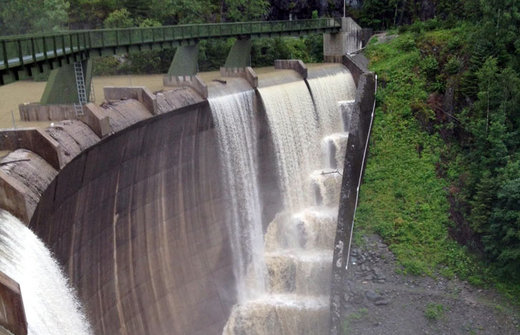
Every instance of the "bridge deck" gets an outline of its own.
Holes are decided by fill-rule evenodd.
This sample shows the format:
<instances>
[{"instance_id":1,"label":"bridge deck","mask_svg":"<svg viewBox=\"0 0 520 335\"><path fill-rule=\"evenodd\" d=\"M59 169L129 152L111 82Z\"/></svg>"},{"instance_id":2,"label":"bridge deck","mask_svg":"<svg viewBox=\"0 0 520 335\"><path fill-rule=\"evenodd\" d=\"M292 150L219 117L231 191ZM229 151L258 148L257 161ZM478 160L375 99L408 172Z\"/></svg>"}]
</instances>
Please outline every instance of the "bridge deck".
<instances>
[{"instance_id":1,"label":"bridge deck","mask_svg":"<svg viewBox=\"0 0 520 335\"><path fill-rule=\"evenodd\" d=\"M87 58L93 55L114 54L134 48L150 47L169 48L184 44L194 43L201 39L247 36L253 37L307 34L311 32L338 32L342 26L337 19L316 19L289 21L267 21L231 23L201 24L139 28L106 29L70 31L50 34L40 34L13 36L4 37L0 38L0 85L26 77L31 77L34 68L39 72L60 66L63 59L68 63L71 59L78 60Z\"/></svg>"}]
</instances>

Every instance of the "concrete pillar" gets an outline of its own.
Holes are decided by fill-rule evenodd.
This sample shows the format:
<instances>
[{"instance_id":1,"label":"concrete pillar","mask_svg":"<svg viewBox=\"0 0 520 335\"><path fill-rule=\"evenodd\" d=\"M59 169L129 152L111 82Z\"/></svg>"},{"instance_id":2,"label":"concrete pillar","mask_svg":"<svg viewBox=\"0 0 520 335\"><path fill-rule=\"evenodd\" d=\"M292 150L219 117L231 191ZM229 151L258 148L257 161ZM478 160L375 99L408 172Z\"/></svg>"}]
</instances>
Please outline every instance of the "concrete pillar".
<instances>
[{"instance_id":1,"label":"concrete pillar","mask_svg":"<svg viewBox=\"0 0 520 335\"><path fill-rule=\"evenodd\" d=\"M222 77L240 77L246 79L253 88L258 88L258 77L254 70L251 67L251 50L252 44L250 38L239 38L235 42L229 53L224 66L220 68L220 73Z\"/></svg>"},{"instance_id":2,"label":"concrete pillar","mask_svg":"<svg viewBox=\"0 0 520 335\"><path fill-rule=\"evenodd\" d=\"M324 62L341 62L341 57L346 54L356 51L362 48L362 42L361 35L362 29L351 17L340 18L342 27L340 32L332 34L328 33L323 35L324 41L323 45L324 57Z\"/></svg>"},{"instance_id":3,"label":"concrete pillar","mask_svg":"<svg viewBox=\"0 0 520 335\"><path fill-rule=\"evenodd\" d=\"M73 63L65 64L58 69L52 70L43 94L40 101L40 105L71 105L79 102ZM85 84L87 99L89 99L92 75L92 61L89 59L85 61L82 61Z\"/></svg>"},{"instance_id":4,"label":"concrete pillar","mask_svg":"<svg viewBox=\"0 0 520 335\"><path fill-rule=\"evenodd\" d=\"M0 310L0 334L27 335L27 324L20 288L19 284L0 271L0 304L2 307ZM5 331L6 329L9 333Z\"/></svg>"},{"instance_id":5,"label":"concrete pillar","mask_svg":"<svg viewBox=\"0 0 520 335\"><path fill-rule=\"evenodd\" d=\"M226 60L224 67L228 69L231 68L243 68L251 66L251 39L247 38L238 38L231 49Z\"/></svg>"},{"instance_id":6,"label":"concrete pillar","mask_svg":"<svg viewBox=\"0 0 520 335\"><path fill-rule=\"evenodd\" d=\"M193 45L183 46L178 47L174 57L168 71L167 76L195 76L198 72L198 43Z\"/></svg>"}]
</instances>

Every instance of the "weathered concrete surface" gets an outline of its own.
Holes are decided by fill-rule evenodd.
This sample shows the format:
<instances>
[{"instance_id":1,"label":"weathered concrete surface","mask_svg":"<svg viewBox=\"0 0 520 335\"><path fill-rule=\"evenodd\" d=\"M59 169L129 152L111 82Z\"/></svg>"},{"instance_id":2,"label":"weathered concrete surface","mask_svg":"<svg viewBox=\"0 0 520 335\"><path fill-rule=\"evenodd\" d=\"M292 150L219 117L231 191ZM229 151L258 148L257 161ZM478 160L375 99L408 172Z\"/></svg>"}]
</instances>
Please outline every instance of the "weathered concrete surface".
<instances>
[{"instance_id":1,"label":"weathered concrete surface","mask_svg":"<svg viewBox=\"0 0 520 335\"><path fill-rule=\"evenodd\" d=\"M28 128L26 129L0 130L0 151L13 151L20 148L26 149L34 152L42 157L57 170L64 165L60 160L60 149L58 143L40 129Z\"/></svg>"},{"instance_id":2,"label":"weathered concrete surface","mask_svg":"<svg viewBox=\"0 0 520 335\"><path fill-rule=\"evenodd\" d=\"M153 114L157 114L157 104L155 95L147 88L142 86L123 87L105 86L103 90L106 101L114 101L132 99L137 100L145 106L149 112Z\"/></svg>"},{"instance_id":3,"label":"weathered concrete surface","mask_svg":"<svg viewBox=\"0 0 520 335\"><path fill-rule=\"evenodd\" d=\"M301 75L303 79L307 79L308 74L308 70L304 63L300 60L275 60L275 69L288 69L293 70L297 72Z\"/></svg>"},{"instance_id":4,"label":"weathered concrete surface","mask_svg":"<svg viewBox=\"0 0 520 335\"><path fill-rule=\"evenodd\" d=\"M10 153L0 160L0 207L4 208L25 222L28 222L34 211L44 191L56 175L58 171L40 156L31 151L23 149L18 149ZM11 199L16 199L16 204L13 200Z\"/></svg>"},{"instance_id":5,"label":"weathered concrete surface","mask_svg":"<svg viewBox=\"0 0 520 335\"><path fill-rule=\"evenodd\" d=\"M20 119L23 121L58 121L70 119L75 119L76 117L75 109L73 104L61 104L43 105L39 103L31 103L27 104L20 104L19 107Z\"/></svg>"},{"instance_id":6,"label":"weathered concrete surface","mask_svg":"<svg viewBox=\"0 0 520 335\"><path fill-rule=\"evenodd\" d=\"M82 151L98 142L100 139L93 130L84 123L76 120L68 120L55 123L50 127L42 130L47 134L55 141L57 142L61 149L59 152L60 156L60 161L65 165L69 163L73 158L82 152Z\"/></svg>"},{"instance_id":7,"label":"weathered concrete surface","mask_svg":"<svg viewBox=\"0 0 520 335\"><path fill-rule=\"evenodd\" d=\"M217 137L206 101L144 120L119 132L84 151L67 165L47 188L32 219L30 226L49 246L65 269L85 305L96 334L197 334L201 335L220 334L235 298L231 254L224 217L228 203L221 192Z\"/></svg>"},{"instance_id":8,"label":"weathered concrete surface","mask_svg":"<svg viewBox=\"0 0 520 335\"><path fill-rule=\"evenodd\" d=\"M220 69L220 73L222 77L238 77L246 79L252 88L257 88L258 86L258 76L255 71L251 67L247 66L248 67L240 68L233 68L221 67Z\"/></svg>"},{"instance_id":9,"label":"weathered concrete surface","mask_svg":"<svg viewBox=\"0 0 520 335\"><path fill-rule=\"evenodd\" d=\"M59 170L71 161L74 157L106 136L152 116L145 105L136 100L131 99L107 104L105 109L88 103L85 107L85 115L80 118L84 121L72 120L58 122L45 129L27 129L5 130L0 131L0 151L6 151L11 152L0 161L0 207L6 209L25 223L29 222L43 192L54 178Z\"/></svg>"},{"instance_id":10,"label":"weathered concrete surface","mask_svg":"<svg viewBox=\"0 0 520 335\"><path fill-rule=\"evenodd\" d=\"M142 120L152 117L152 115L146 107L137 100L131 99L123 100L110 102L102 104L103 111L109 118L110 127L112 132L118 132Z\"/></svg>"},{"instance_id":11,"label":"weathered concrete surface","mask_svg":"<svg viewBox=\"0 0 520 335\"><path fill-rule=\"evenodd\" d=\"M81 118L81 121L88 125L96 134L99 138L103 138L108 135L111 131L109 117L104 113L102 109L93 103L89 103L84 106L84 114Z\"/></svg>"},{"instance_id":12,"label":"weathered concrete surface","mask_svg":"<svg viewBox=\"0 0 520 335\"><path fill-rule=\"evenodd\" d=\"M324 59L327 63L332 61L328 57L340 56L357 51L362 48L362 29L351 17L343 17L341 20L342 27L341 32L333 34L327 33L323 35L323 47Z\"/></svg>"},{"instance_id":13,"label":"weathered concrete surface","mask_svg":"<svg viewBox=\"0 0 520 335\"><path fill-rule=\"evenodd\" d=\"M188 87L178 87L175 88L159 92L156 93L157 108L157 114L165 113L190 105L198 103L204 101L199 94L198 94L192 89Z\"/></svg>"},{"instance_id":14,"label":"weathered concrete surface","mask_svg":"<svg viewBox=\"0 0 520 335\"><path fill-rule=\"evenodd\" d=\"M196 75L188 76L178 76L167 74L163 79L163 85L166 87L188 87L192 89L200 95L204 99L208 99L208 87L200 77Z\"/></svg>"},{"instance_id":15,"label":"weathered concrete surface","mask_svg":"<svg viewBox=\"0 0 520 335\"><path fill-rule=\"evenodd\" d=\"M359 60L355 62L349 57L343 57L346 68L358 69L359 74L355 80L357 85L355 100L351 110L348 130L349 134L344 164L338 218L338 223L334 245L335 245L333 260L332 280L331 285L331 322L330 335L336 335L341 334L341 325L343 320L344 306L343 301L344 280L347 271L346 267L350 251L351 235L358 198L358 194L361 183L368 146L368 141L371 129L375 106L376 78L374 74L361 65L366 62Z\"/></svg>"},{"instance_id":16,"label":"weathered concrete surface","mask_svg":"<svg viewBox=\"0 0 520 335\"><path fill-rule=\"evenodd\" d=\"M20 287L17 282L13 280L2 272L0 272L0 304L2 307L0 310L0 328L3 327L15 335L27 335L27 323L21 295ZM0 329L0 334L2 333Z\"/></svg>"}]
</instances>

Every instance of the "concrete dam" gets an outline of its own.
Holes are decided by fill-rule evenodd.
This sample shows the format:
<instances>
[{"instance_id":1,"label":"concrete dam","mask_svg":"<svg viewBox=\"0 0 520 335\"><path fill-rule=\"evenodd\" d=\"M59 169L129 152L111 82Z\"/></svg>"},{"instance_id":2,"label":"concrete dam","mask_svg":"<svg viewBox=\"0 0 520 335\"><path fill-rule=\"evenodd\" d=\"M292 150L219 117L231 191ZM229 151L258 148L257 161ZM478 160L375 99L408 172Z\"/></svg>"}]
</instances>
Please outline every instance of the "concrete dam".
<instances>
[{"instance_id":1,"label":"concrete dam","mask_svg":"<svg viewBox=\"0 0 520 335\"><path fill-rule=\"evenodd\" d=\"M207 83L207 98L188 86L153 93L143 87L105 88L106 103L99 106L88 104L83 119L58 121L45 130L4 131L2 149L10 152L0 160L0 270L18 283L25 311L26 334L227 334L336 334L338 282L346 269L347 249L373 111L375 77L368 71L362 56L342 56L320 65L307 66L299 61L278 61L275 70L257 75L255 79L226 77ZM25 333L9 323L1 323L14 334Z\"/></svg>"}]
</instances>

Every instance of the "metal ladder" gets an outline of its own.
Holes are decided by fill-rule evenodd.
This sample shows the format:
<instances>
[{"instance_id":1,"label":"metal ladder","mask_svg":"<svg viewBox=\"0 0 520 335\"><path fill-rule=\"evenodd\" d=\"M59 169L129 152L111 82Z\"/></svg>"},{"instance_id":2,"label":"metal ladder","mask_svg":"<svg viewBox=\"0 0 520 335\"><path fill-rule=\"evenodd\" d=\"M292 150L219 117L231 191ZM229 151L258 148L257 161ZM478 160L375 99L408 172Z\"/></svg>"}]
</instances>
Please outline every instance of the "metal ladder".
<instances>
[{"instance_id":1,"label":"metal ladder","mask_svg":"<svg viewBox=\"0 0 520 335\"><path fill-rule=\"evenodd\" d=\"M80 116L84 115L83 106L88 102L87 98L86 91L84 76L82 62L74 62L74 69L75 77L79 103L74 103L74 107L76 116Z\"/></svg>"}]
</instances>

